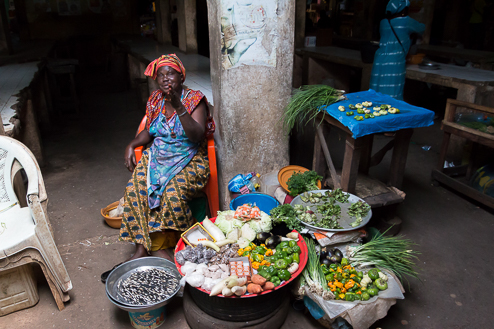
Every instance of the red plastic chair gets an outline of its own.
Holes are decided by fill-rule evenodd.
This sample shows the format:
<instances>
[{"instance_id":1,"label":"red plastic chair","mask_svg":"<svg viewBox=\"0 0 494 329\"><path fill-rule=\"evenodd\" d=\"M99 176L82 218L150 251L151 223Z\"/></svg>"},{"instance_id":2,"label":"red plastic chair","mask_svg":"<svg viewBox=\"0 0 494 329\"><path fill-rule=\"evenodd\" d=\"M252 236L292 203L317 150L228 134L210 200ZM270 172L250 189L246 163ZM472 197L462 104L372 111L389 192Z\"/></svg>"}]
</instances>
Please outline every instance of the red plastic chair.
<instances>
[{"instance_id":1,"label":"red plastic chair","mask_svg":"<svg viewBox=\"0 0 494 329\"><path fill-rule=\"evenodd\" d=\"M209 208L212 217L216 217L216 215L219 210L218 178L217 173L217 168L215 148L214 139L212 134L207 139L207 148L209 161L210 171L210 177L208 182L203 190L207 196ZM142 156L142 154L144 147L143 146L135 148L134 153L135 151L136 162L138 162ZM144 116L139 126L136 136L143 130L145 129L147 118L148 117Z\"/></svg>"}]
</instances>

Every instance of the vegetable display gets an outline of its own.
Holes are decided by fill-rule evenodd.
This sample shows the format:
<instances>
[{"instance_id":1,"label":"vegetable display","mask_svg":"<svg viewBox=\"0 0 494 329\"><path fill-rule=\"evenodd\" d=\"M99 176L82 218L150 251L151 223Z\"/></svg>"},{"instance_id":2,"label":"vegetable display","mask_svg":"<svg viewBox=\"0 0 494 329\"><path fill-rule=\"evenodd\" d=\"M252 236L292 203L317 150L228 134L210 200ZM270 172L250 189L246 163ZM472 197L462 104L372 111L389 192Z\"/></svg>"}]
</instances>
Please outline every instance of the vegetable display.
<instances>
[{"instance_id":1,"label":"vegetable display","mask_svg":"<svg viewBox=\"0 0 494 329\"><path fill-rule=\"evenodd\" d=\"M356 110L359 115L355 115L354 118L357 121L363 121L366 119L372 119L376 117L383 116L390 114L396 114L401 113L399 109L392 107L388 104L383 104L379 106L374 106L371 111L370 107L374 104L372 102L364 101L365 102L354 104L349 104L348 109L352 111L346 111L345 106L339 106L338 109L340 112L344 112L348 116L354 116L354 110Z\"/></svg>"},{"instance_id":2,"label":"vegetable display","mask_svg":"<svg viewBox=\"0 0 494 329\"><path fill-rule=\"evenodd\" d=\"M289 133L298 123L306 124L313 119L320 113L325 113L325 111L321 111L319 107L330 105L345 98L343 90L338 90L326 85L304 85L295 91L284 111L282 118L284 128Z\"/></svg>"},{"instance_id":3,"label":"vegetable display","mask_svg":"<svg viewBox=\"0 0 494 329\"><path fill-rule=\"evenodd\" d=\"M335 190L305 192L292 202L295 213L298 219L305 224L313 227L330 230L348 229L362 225L362 219L368 216L371 207L365 202L360 200L354 203L349 201L351 194L344 192L340 189L333 189Z\"/></svg>"},{"instance_id":4,"label":"vegetable display","mask_svg":"<svg viewBox=\"0 0 494 329\"><path fill-rule=\"evenodd\" d=\"M327 285L326 280L315 249L315 245L312 239L310 239L303 237L307 245L308 253L308 261L306 266L302 273L303 279L301 277L301 288L307 286L310 291L322 297L327 300L335 298L334 294L329 291L329 287Z\"/></svg>"},{"instance_id":5,"label":"vegetable display","mask_svg":"<svg viewBox=\"0 0 494 329\"><path fill-rule=\"evenodd\" d=\"M296 196L302 193L313 190L317 190L318 188L317 184L319 180L324 178L320 176L314 171L307 171L303 173L296 172L289 178L287 182L287 186L291 196Z\"/></svg>"},{"instance_id":6,"label":"vegetable display","mask_svg":"<svg viewBox=\"0 0 494 329\"><path fill-rule=\"evenodd\" d=\"M277 224L284 222L290 230L295 230L300 231L305 227L301 223L297 218L296 213L293 207L289 204L284 204L276 207L271 210L270 214L274 223Z\"/></svg>"},{"instance_id":7,"label":"vegetable display","mask_svg":"<svg viewBox=\"0 0 494 329\"><path fill-rule=\"evenodd\" d=\"M361 271L357 271L353 266L349 265L348 259L344 258L341 258L341 262L335 262L328 265L322 263L321 268L331 292L332 292L336 300L342 300L351 302L360 300L364 301L369 300L372 296L377 296L379 292L388 289L388 283L387 285L388 276L376 268L370 269L366 275Z\"/></svg>"},{"instance_id":8,"label":"vegetable display","mask_svg":"<svg viewBox=\"0 0 494 329\"><path fill-rule=\"evenodd\" d=\"M417 270L415 268L415 262L419 253L411 249L415 244L410 240L406 239L401 236L395 237L384 236L385 232L376 236L372 240L365 244L355 247L348 247L349 260L352 266L374 266L391 271L397 275L402 280L409 276L419 279Z\"/></svg>"}]
</instances>

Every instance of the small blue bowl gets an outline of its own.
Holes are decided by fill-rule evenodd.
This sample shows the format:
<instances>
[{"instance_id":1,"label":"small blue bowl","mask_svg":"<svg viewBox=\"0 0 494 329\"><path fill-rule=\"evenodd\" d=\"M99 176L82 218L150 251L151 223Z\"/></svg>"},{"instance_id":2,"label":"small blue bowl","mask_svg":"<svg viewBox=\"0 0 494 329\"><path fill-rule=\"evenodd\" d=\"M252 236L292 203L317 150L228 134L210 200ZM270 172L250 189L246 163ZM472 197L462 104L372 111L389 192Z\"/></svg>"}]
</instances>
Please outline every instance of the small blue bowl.
<instances>
[{"instance_id":1,"label":"small blue bowl","mask_svg":"<svg viewBox=\"0 0 494 329\"><path fill-rule=\"evenodd\" d=\"M280 204L275 198L266 194L258 193L252 193L246 194L241 195L234 199L230 203L230 210L236 210L238 206L245 204L249 204L256 205L262 211L269 214L272 209L276 207Z\"/></svg>"}]
</instances>

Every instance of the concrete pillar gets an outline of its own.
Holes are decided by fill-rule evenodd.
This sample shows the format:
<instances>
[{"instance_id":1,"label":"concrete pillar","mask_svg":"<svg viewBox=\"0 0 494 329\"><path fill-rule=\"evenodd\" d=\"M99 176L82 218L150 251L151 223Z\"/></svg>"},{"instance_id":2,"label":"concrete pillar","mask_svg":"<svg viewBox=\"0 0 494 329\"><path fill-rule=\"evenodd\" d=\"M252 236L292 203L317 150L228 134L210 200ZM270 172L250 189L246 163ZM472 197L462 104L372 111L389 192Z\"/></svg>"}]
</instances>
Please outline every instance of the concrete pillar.
<instances>
[{"instance_id":1,"label":"concrete pillar","mask_svg":"<svg viewBox=\"0 0 494 329\"><path fill-rule=\"evenodd\" d=\"M280 123L284 108L289 100L291 92L294 48L295 0L285 0L271 1L253 0L250 8L238 8L243 1L221 0L208 0L211 72L217 129L215 136L217 148L220 197L220 208L227 209L230 198L227 187L227 182L237 174L254 171L263 174L280 169L289 163L288 148L288 139ZM259 65L259 60L276 54L276 60L267 65ZM228 17L232 13L239 13L243 17L251 17L252 21L243 24L239 17ZM264 21L262 13L269 9L269 14ZM250 60L249 65L238 65L240 58L240 62ZM227 36L222 41L222 35Z\"/></svg>"},{"instance_id":2,"label":"concrete pillar","mask_svg":"<svg viewBox=\"0 0 494 329\"><path fill-rule=\"evenodd\" d=\"M197 39L196 16L196 0L182 0L176 2L177 6L178 38L179 36L179 48L182 52L189 53L197 53L198 46L197 45Z\"/></svg>"},{"instance_id":3,"label":"concrete pillar","mask_svg":"<svg viewBox=\"0 0 494 329\"><path fill-rule=\"evenodd\" d=\"M156 4L156 21L157 41L162 44L171 44L172 40L171 35L171 25L170 4L170 0L159 0L155 2Z\"/></svg>"}]
</instances>

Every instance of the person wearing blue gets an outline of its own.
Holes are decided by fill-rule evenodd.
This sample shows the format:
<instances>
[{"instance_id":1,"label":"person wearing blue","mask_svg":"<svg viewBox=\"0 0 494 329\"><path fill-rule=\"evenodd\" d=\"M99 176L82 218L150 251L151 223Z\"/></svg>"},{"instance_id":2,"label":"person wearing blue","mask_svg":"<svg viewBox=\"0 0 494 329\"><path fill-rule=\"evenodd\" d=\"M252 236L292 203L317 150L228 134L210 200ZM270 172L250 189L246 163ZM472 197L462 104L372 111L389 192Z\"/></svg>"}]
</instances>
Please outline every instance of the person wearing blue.
<instances>
[{"instance_id":1,"label":"person wearing blue","mask_svg":"<svg viewBox=\"0 0 494 329\"><path fill-rule=\"evenodd\" d=\"M389 95L394 98L399 100L403 100L403 93L406 74L406 57L411 44L410 35L414 33L421 34L425 31L425 25L413 19L408 16L408 8L410 4L409 0L390 0L386 8L387 18L380 21L380 46L375 54L370 83L370 88L376 91Z\"/></svg>"}]
</instances>

